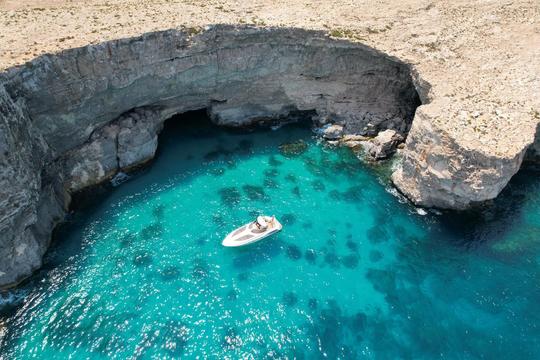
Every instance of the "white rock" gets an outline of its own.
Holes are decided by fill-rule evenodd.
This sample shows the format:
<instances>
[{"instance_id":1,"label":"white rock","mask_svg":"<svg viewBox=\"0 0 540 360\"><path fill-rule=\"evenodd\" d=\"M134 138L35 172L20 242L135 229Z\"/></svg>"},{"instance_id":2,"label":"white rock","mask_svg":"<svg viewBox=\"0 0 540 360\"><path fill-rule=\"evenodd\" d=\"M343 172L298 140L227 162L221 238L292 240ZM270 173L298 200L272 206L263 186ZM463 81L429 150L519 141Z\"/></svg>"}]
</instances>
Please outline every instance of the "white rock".
<instances>
[{"instance_id":1,"label":"white rock","mask_svg":"<svg viewBox=\"0 0 540 360\"><path fill-rule=\"evenodd\" d=\"M325 139L332 140L336 140L341 138L343 134L343 126L341 125L334 124L327 127L323 130L323 136Z\"/></svg>"},{"instance_id":2,"label":"white rock","mask_svg":"<svg viewBox=\"0 0 540 360\"><path fill-rule=\"evenodd\" d=\"M368 153L373 158L378 160L387 158L395 152L398 144L403 141L403 137L398 133L394 130L389 129L379 133L372 141L372 146L369 148Z\"/></svg>"}]
</instances>

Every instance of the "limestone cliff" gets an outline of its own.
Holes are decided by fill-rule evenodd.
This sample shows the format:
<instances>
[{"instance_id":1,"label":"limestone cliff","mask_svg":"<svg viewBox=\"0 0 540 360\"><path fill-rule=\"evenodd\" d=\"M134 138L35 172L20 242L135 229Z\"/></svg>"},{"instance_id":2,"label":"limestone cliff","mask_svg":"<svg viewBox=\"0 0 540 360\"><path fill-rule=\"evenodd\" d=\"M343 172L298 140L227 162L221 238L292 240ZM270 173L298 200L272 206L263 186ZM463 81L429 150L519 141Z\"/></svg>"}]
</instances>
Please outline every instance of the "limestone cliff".
<instances>
[{"instance_id":1,"label":"limestone cliff","mask_svg":"<svg viewBox=\"0 0 540 360\"><path fill-rule=\"evenodd\" d=\"M524 137L522 143L514 148L505 147L504 152L499 152L486 146L474 146L474 142L468 142L448 131L434 120L444 118L444 114L440 114L439 104L435 101L427 105L423 105L417 109L415 118L407 139L405 148L402 152L401 164L392 176L393 183L409 198L418 205L451 209L464 209L481 202L495 198L507 184L515 173L519 170L528 148L534 139Z\"/></svg>"},{"instance_id":2,"label":"limestone cliff","mask_svg":"<svg viewBox=\"0 0 540 360\"><path fill-rule=\"evenodd\" d=\"M383 157L393 152L398 138L407 137L405 148L400 151L401 162L392 178L397 187L417 205L459 209L496 197L520 167L524 158L538 159L540 152L539 120L526 109L518 109L508 116L494 107L490 113L469 113L435 90L410 66L364 45L329 38L324 33L297 29L265 29L245 27L217 26L201 32L173 30L149 33L139 37L116 40L41 56L23 66L11 68L0 75L0 286L15 284L41 265L41 258L48 246L52 229L63 217L69 205L71 194L109 179L122 170L127 170L151 159L156 152L158 135L165 120L176 113L205 108L216 125L242 126L269 119L276 121L301 110L313 115L317 125L332 124L326 136L335 140L340 137L347 143L357 145L385 130L392 136L373 157ZM490 121L490 117L519 119L520 131L516 131L512 121Z\"/></svg>"},{"instance_id":3,"label":"limestone cliff","mask_svg":"<svg viewBox=\"0 0 540 360\"><path fill-rule=\"evenodd\" d=\"M392 129L406 135L419 102L408 65L364 45L331 39L323 33L296 29L271 29L219 26L201 32L170 30L63 51L55 55L44 55L20 67L9 69L0 75L0 125L2 170L0 174L0 286L14 284L40 266L42 256L48 245L52 229L62 218L70 200L70 194L109 179L117 173L151 159L156 151L158 134L164 120L177 113L205 107L216 124L231 126L241 126L268 119L279 120L291 112L308 111L316 115L314 119L319 125L329 122L341 125L344 134L376 135L380 130Z\"/></svg>"},{"instance_id":4,"label":"limestone cliff","mask_svg":"<svg viewBox=\"0 0 540 360\"><path fill-rule=\"evenodd\" d=\"M21 275L28 274L41 265L41 258L48 246L50 232L55 223L63 217L63 210L56 193L58 189L55 182L48 175L51 169L46 166L48 158L48 148L39 133L35 131L28 116L7 92L4 87L0 85L0 162L1 166L0 181L0 284L7 284L15 282Z\"/></svg>"}]
</instances>

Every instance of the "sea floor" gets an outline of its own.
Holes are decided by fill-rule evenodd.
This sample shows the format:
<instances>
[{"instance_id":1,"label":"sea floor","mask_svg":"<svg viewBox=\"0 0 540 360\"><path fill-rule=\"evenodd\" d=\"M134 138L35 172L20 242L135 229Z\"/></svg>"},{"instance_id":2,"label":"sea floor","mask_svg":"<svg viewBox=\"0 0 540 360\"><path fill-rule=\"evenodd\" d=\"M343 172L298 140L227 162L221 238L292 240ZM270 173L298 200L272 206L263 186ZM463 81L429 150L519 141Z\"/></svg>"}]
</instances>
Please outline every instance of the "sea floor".
<instances>
[{"instance_id":1,"label":"sea floor","mask_svg":"<svg viewBox=\"0 0 540 360\"><path fill-rule=\"evenodd\" d=\"M232 131L196 124L199 114L170 119L160 139L159 154L151 166L74 213L57 232L43 268L18 290L0 296L0 359L113 358L231 358L347 359L368 358L528 359L540 357L540 182L538 170L521 170L501 197L481 211L419 215L415 208L395 195L377 171L362 163L347 149L332 149L318 143L308 128L291 124L276 131ZM253 219L258 214L276 215L283 225L283 232L244 248L222 248L221 239L235 228Z\"/></svg>"}]
</instances>

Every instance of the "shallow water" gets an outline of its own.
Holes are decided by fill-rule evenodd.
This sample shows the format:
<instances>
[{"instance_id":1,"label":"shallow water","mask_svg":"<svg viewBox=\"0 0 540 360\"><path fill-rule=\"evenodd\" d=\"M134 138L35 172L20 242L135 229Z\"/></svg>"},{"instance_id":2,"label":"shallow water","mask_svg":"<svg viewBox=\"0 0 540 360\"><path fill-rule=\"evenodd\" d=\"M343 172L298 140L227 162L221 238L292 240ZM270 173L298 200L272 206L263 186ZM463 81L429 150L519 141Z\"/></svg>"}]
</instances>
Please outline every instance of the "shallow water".
<instances>
[{"instance_id":1,"label":"shallow water","mask_svg":"<svg viewBox=\"0 0 540 360\"><path fill-rule=\"evenodd\" d=\"M171 124L179 118L168 121L155 162L146 170L101 197L94 204L74 214L58 232L43 269L22 288L5 296L0 315L0 358L149 358L345 358L538 358L540 354L540 267L540 182L536 171L521 171L500 198L483 212L419 216L415 209L387 191L373 170L360 163L348 150L326 148L315 141L309 129L290 125L278 131L232 132L201 126L180 126ZM275 214L285 227L280 234L240 249L223 248L219 242L230 231L260 213Z\"/></svg>"}]
</instances>

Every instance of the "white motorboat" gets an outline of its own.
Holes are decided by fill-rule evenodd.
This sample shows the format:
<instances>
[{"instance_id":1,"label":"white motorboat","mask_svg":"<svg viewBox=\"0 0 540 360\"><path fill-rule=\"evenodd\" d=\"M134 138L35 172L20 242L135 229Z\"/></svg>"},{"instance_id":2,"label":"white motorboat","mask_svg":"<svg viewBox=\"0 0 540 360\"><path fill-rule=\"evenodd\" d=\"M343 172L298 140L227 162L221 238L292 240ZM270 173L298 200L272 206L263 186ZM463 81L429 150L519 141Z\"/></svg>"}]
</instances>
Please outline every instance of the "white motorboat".
<instances>
[{"instance_id":1,"label":"white motorboat","mask_svg":"<svg viewBox=\"0 0 540 360\"><path fill-rule=\"evenodd\" d=\"M237 247L247 245L263 239L281 230L283 225L273 216L258 216L256 220L240 227L228 234L222 242L222 245L228 247Z\"/></svg>"}]
</instances>

